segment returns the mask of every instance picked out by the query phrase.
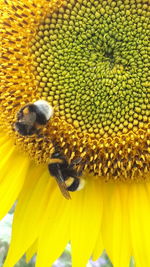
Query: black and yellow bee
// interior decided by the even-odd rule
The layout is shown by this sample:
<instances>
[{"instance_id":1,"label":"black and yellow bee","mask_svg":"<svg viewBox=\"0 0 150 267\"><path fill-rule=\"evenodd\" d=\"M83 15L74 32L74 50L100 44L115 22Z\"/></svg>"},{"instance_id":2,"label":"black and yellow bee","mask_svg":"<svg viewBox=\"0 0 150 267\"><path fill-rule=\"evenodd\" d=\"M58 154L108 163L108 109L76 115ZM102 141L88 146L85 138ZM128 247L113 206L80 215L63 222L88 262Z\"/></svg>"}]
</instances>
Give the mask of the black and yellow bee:
<instances>
[{"instance_id":1,"label":"black and yellow bee","mask_svg":"<svg viewBox=\"0 0 150 267\"><path fill-rule=\"evenodd\" d=\"M40 130L42 126L46 125L49 120L53 115L53 110L52 106L50 106L48 102L44 100L39 100L35 102L34 103L28 104L21 108L17 114L17 120L15 123L15 129L20 135L25 136L36 134L39 134ZM70 199L70 196L69 191L76 191L82 189L84 186L84 180L78 177L81 176L81 172L79 173L74 167L74 165L79 164L78 160L74 161L70 165L62 154L58 152L54 152L52 155L48 165L48 167L50 175L54 177L63 195L66 199Z\"/></svg>"},{"instance_id":2,"label":"black and yellow bee","mask_svg":"<svg viewBox=\"0 0 150 267\"><path fill-rule=\"evenodd\" d=\"M39 133L39 129L43 126L46 125L49 120L52 116L53 114L53 110L52 106L50 106L48 102L44 100L39 100L35 102L30 104L25 105L23 108L21 108L17 114L17 120L14 126L15 126L15 130L21 135L26 136L34 134Z\"/></svg>"},{"instance_id":3,"label":"black and yellow bee","mask_svg":"<svg viewBox=\"0 0 150 267\"><path fill-rule=\"evenodd\" d=\"M48 168L51 176L52 176L55 178L58 185L63 195L66 199L70 199L71 198L69 192L70 191L74 192L75 191L82 189L84 186L84 180L78 177L82 174L80 173L79 173L74 169L74 165L78 162L74 162L71 164L69 164L63 155L58 152L56 152L52 154Z\"/></svg>"}]
</instances>

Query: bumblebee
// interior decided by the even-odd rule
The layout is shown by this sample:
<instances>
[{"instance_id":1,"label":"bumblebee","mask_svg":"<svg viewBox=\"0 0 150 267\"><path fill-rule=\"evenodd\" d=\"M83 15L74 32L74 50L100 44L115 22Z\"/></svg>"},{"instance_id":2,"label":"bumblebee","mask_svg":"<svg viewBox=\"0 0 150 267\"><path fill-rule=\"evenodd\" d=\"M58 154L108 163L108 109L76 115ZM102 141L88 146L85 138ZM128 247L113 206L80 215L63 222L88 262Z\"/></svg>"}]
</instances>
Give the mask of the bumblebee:
<instances>
[{"instance_id":1,"label":"bumblebee","mask_svg":"<svg viewBox=\"0 0 150 267\"><path fill-rule=\"evenodd\" d=\"M15 126L15 130L20 134L24 136L35 134L38 134L41 127L47 124L47 123L52 116L53 114L53 110L52 106L50 106L48 102L44 100L39 100L31 104L26 105L22 108L21 108L17 114L17 120L14 126Z\"/></svg>"},{"instance_id":2,"label":"bumblebee","mask_svg":"<svg viewBox=\"0 0 150 267\"><path fill-rule=\"evenodd\" d=\"M79 173L73 168L76 163L77 165L77 162L72 162L74 163L69 164L63 155L62 155L58 152L54 152L51 157L50 162L48 166L49 171L50 175L54 177L63 195L66 199L70 199L71 198L69 192L70 191L74 191L81 190L84 186L85 181L78 177L82 174L80 173Z\"/></svg>"}]
</instances>

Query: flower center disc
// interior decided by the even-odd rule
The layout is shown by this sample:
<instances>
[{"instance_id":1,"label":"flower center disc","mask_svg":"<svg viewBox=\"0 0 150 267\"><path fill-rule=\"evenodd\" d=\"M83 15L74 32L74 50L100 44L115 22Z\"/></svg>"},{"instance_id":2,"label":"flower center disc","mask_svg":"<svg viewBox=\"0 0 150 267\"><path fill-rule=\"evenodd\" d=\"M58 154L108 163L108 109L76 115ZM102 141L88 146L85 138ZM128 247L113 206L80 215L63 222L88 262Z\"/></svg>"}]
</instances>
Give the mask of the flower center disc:
<instances>
[{"instance_id":1,"label":"flower center disc","mask_svg":"<svg viewBox=\"0 0 150 267\"><path fill-rule=\"evenodd\" d=\"M32 60L32 72L36 81L36 88L34 92L34 99L46 99L54 108L55 115L44 130L45 140L36 137L26 138L25 149L35 156L35 160L46 162L50 155L54 143L61 148L63 152L70 161L78 157L82 157L81 166L106 180L123 180L148 179L150 168L149 142L150 133L149 129L150 117L150 95L148 79L148 47L149 43L148 15L149 17L148 1L124 0L120 1L70 0L62 2L61 6L41 19L34 35L29 42L29 49Z\"/></svg>"}]
</instances>

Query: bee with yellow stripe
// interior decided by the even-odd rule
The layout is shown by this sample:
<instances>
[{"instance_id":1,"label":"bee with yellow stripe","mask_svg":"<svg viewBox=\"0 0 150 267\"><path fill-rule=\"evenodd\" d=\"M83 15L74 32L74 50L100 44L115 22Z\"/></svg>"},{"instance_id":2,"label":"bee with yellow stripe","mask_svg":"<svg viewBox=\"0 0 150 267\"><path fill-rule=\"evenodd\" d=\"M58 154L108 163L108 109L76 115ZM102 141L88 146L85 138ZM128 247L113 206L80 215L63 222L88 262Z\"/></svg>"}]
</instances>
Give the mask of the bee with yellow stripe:
<instances>
[{"instance_id":1,"label":"bee with yellow stripe","mask_svg":"<svg viewBox=\"0 0 150 267\"><path fill-rule=\"evenodd\" d=\"M47 124L50 119L53 115L53 110L52 106L50 106L48 102L44 100L39 100L35 102L30 104L30 103L21 108L17 114L17 120L15 124L15 129L20 135L25 136L36 134L39 134L40 132L41 127ZM52 155L48 165L48 167L50 175L54 177L63 195L66 199L70 199L70 196L69 191L73 192L82 189L84 186L84 180L78 177L82 174L80 173L74 169L74 165L79 163L78 160L77 160L72 163L70 165L62 154L58 152L54 152Z\"/></svg>"},{"instance_id":2,"label":"bee with yellow stripe","mask_svg":"<svg viewBox=\"0 0 150 267\"><path fill-rule=\"evenodd\" d=\"M45 126L53 114L53 109L52 107L47 101L43 100L39 100L33 103L29 104L28 104L21 108L17 114L17 120L15 124L15 130L21 135L26 136L36 134L38 134L41 127Z\"/></svg>"},{"instance_id":3,"label":"bee with yellow stripe","mask_svg":"<svg viewBox=\"0 0 150 267\"><path fill-rule=\"evenodd\" d=\"M62 155L58 152L54 152L51 157L50 162L48 166L49 171L51 176L52 176L55 178L58 185L63 195L66 199L70 199L71 198L69 192L70 191L74 192L75 191L81 190L84 186L85 181L78 177L82 174L80 172L80 174L75 170L73 165L77 163L75 163L69 164L63 155Z\"/></svg>"}]
</instances>

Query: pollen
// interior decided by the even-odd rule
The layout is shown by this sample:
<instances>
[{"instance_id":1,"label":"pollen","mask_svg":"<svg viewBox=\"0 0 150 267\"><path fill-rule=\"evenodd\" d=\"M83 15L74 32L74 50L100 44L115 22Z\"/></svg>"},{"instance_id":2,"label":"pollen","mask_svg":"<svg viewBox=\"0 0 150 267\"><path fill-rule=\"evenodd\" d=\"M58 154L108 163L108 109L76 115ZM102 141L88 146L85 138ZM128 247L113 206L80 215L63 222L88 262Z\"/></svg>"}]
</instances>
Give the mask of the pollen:
<instances>
[{"instance_id":1,"label":"pollen","mask_svg":"<svg viewBox=\"0 0 150 267\"><path fill-rule=\"evenodd\" d=\"M2 15L0 19L0 27L2 31L2 67L0 95L1 106L0 121L1 126L14 140L15 144L39 164L48 162L51 155L57 146L64 153L69 162L81 158L80 165L81 170L92 172L95 176L106 181L147 181L150 177L150 110L149 51L149 20L150 12L148 0L119 0L115 1L111 0L51 0L23 1L1 0ZM14 126L16 115L20 108L39 99L47 100L54 109L54 115L42 130L42 134L28 137L23 137L15 131Z\"/></svg>"}]
</instances>

